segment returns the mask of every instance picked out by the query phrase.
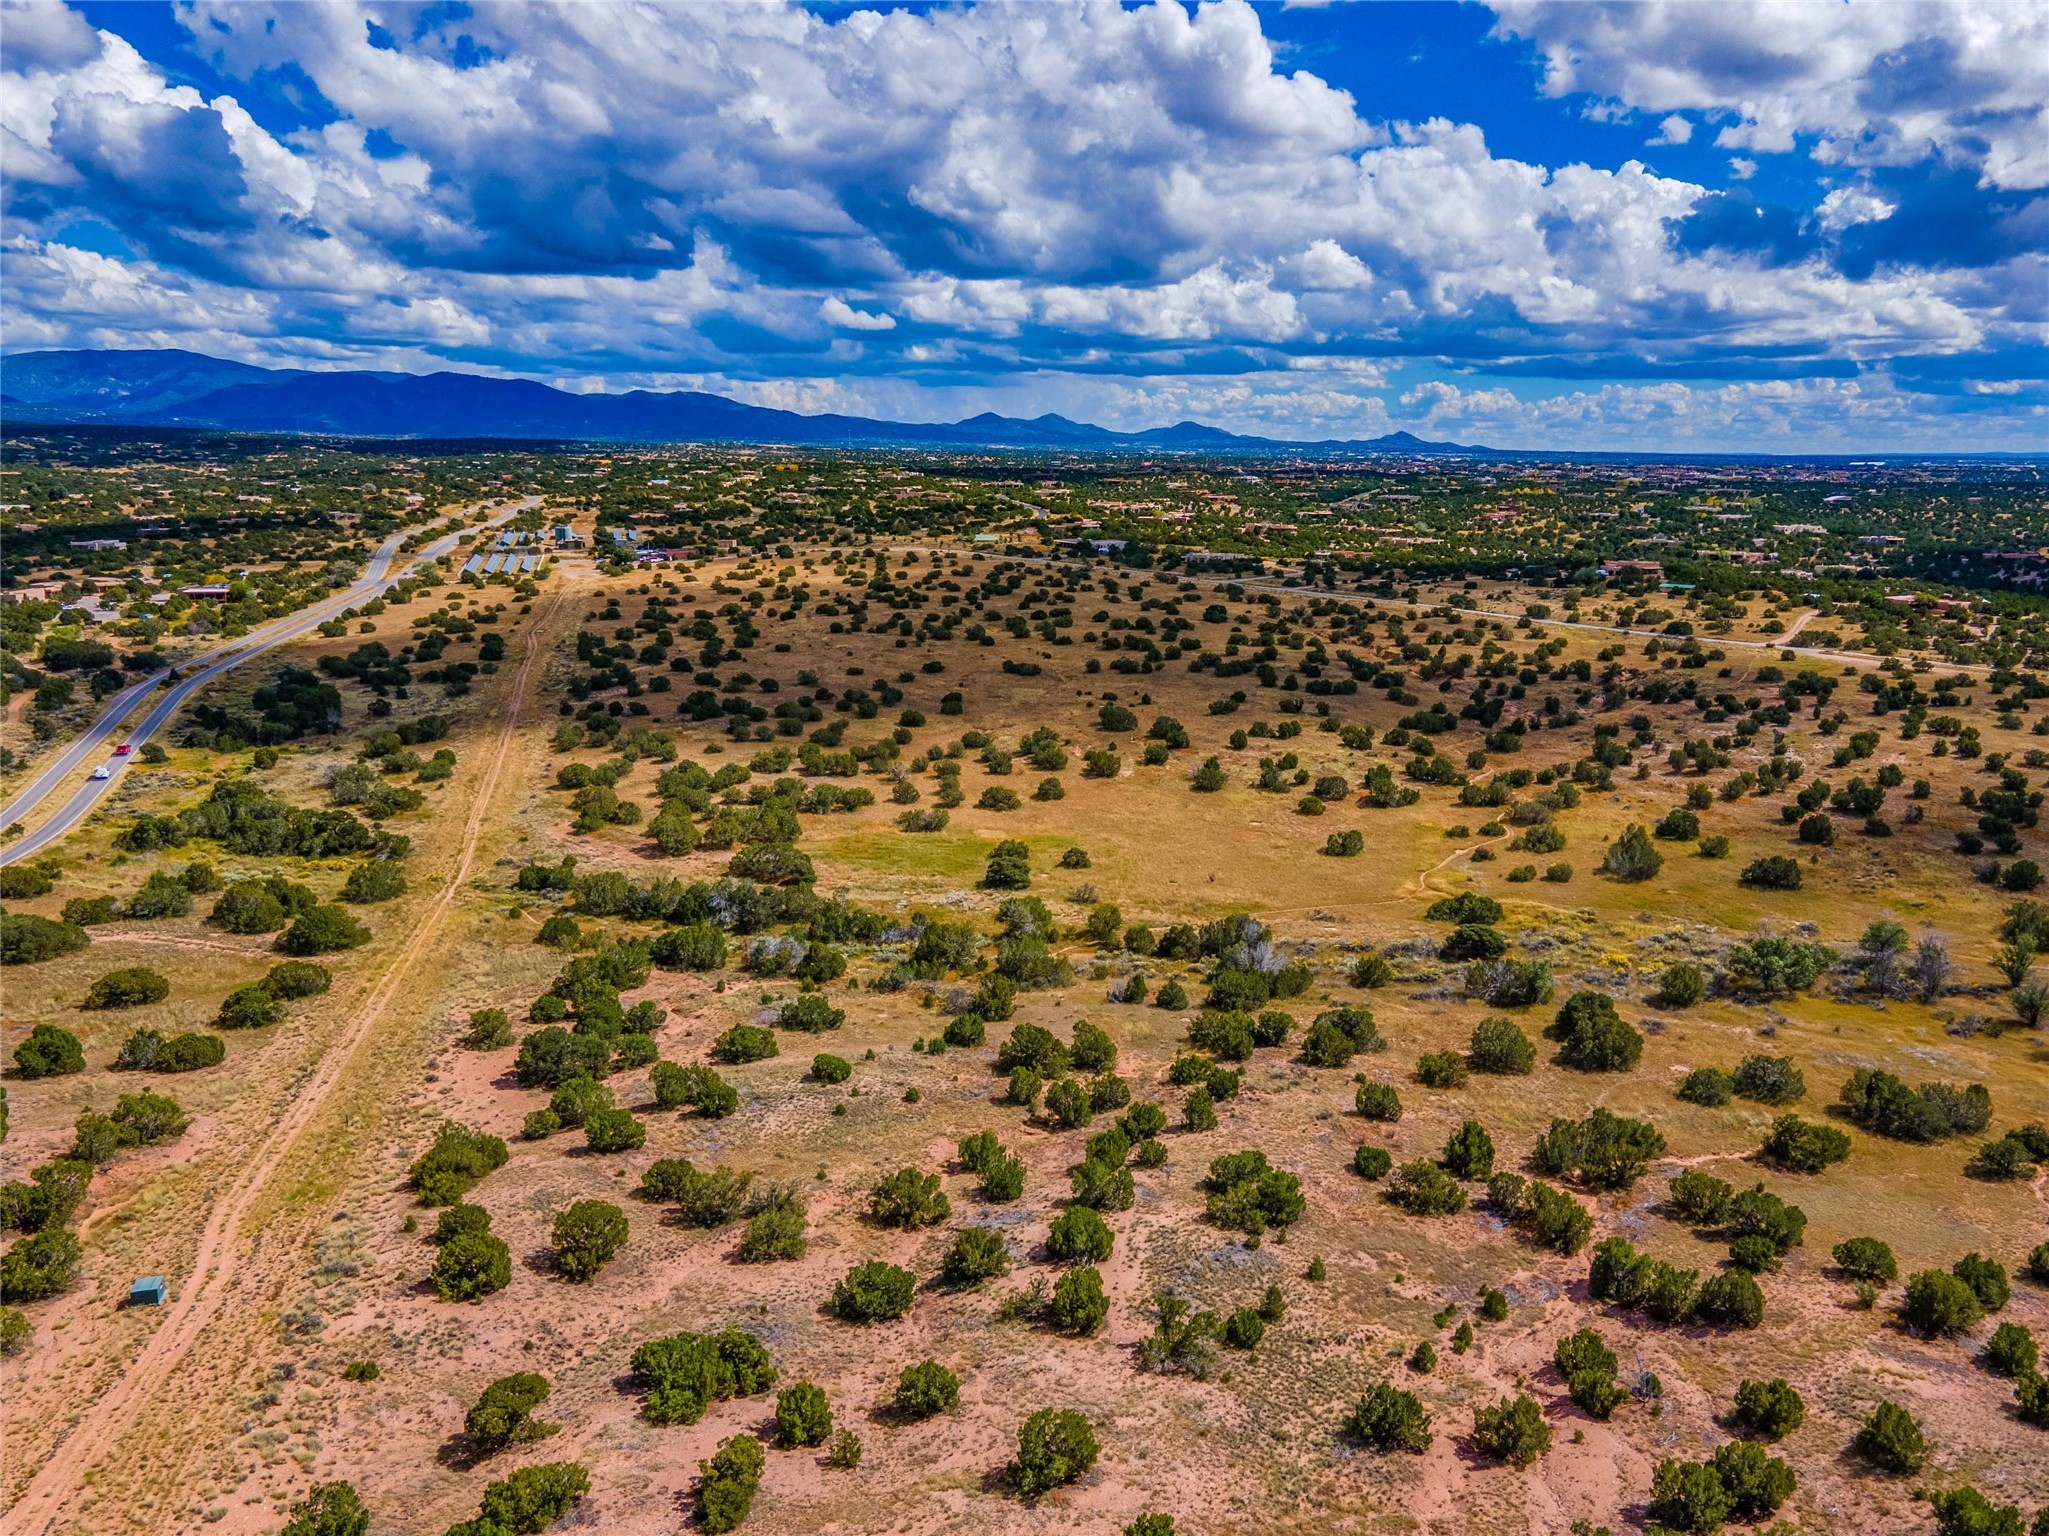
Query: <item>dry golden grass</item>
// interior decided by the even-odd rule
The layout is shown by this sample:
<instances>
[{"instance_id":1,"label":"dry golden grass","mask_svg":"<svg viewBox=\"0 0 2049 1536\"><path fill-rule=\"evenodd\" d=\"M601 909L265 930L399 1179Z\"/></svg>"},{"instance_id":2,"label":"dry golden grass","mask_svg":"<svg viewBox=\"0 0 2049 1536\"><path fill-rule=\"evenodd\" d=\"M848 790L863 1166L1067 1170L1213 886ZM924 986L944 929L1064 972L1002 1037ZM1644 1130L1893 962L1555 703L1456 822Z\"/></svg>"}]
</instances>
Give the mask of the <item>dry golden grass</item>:
<instances>
[{"instance_id":1,"label":"dry golden grass","mask_svg":"<svg viewBox=\"0 0 2049 1536\"><path fill-rule=\"evenodd\" d=\"M1791 1513L1809 1530L1915 1528L1907 1482L1865 1476L1841 1455L1860 1415L1888 1395L1924 1419L1937 1450L1924 1482L1973 1481L2031 1509L2049 1486L2049 1443L2005 1414L2011 1387L1977 1368L1967 1345L1918 1342L1825 1273L1831 1244L1865 1232L1891 1241L1906 1272L1980 1249L2017 1269L2043 1228L2043 1187L1965 1180L1966 1145L1906 1148L1852 1132L1852 1159L1817 1178L1778 1176L1747 1162L1773 1112L1748 1103L1701 1110L1671 1097L1684 1070L1770 1049L1805 1070L1811 1119L1855 1066L1991 1085L1998 1128L2049 1115L2043 1044L2028 1033L1951 1035L1944 1024L2001 1007L1991 994L1875 1006L1825 995L1664 1011L1647 1001L1666 959L1711 958L1758 926L1807 923L1845 949L1875 917L1933 923L1951 938L1962 984L1981 986L2000 902L1945 851L1980 767L1887 735L1879 756L1936 781L1927 824L1823 853L1797 896L1742 890L1735 875L1754 856L1788 847L1776 800L1714 805L1702 822L1735 842L1725 862L1670 847L1658 881L1623 887L1591 873L1611 836L1680 802L1662 747L1704 729L1661 709L1654 772L1563 813L1571 884L1506 884L1516 854L1479 864L1443 828L1487 819L1434 789L1413 809L1297 816L1294 798L1246 787L1261 751L1358 779L1371 760L1317 731L1232 752L1229 730L1280 714L1256 686L1237 715L1206 715L1227 685L1172 665L1147 677L1083 676L1086 645L896 648L892 639L765 621L751 671L871 684L936 653L948 671L905 686L929 718L906 753L978 728L1003 743L1046 723L1069 739L1064 799L998 814L971 809L988 777L971 760L946 832L898 834L891 804L803 825L822 893L990 920L997 896L974 887L995 840L1022 836L1033 849L1034 888L1065 926L1085 916L1079 885L1156 927L1250 910L1316 967L1296 1019L1346 1000L1371 1005L1392 1048L1353 1066L1399 1086L1408 1112L1391 1128L1352 1114L1350 1072L1304 1068L1290 1050L1259 1052L1215 1133L1169 1133L1169 1165L1139 1175L1136 1208L1112 1216L1111 1321L1090 1341L994 1320L999 1300L1048 1270L1037 1251L1080 1145L1001 1104L988 1050L913 1053L944 1021L916 989L888 996L834 983L848 1026L819 1039L784 1033L778 1059L728 1070L743 1108L720 1123L651 1112L641 1152L594 1158L572 1134L525 1144L476 1191L515 1253L512 1287L474 1308L438 1305L420 1286L431 1258L402 1177L444 1116L511 1137L543 1096L511 1085L510 1054L453 1047L470 1009L500 1005L518 1020L562 960L531 941L546 906L508 893L513 864L575 851L582 869L712 879L728 855L661 860L631 831L572 838L547 739L587 594L627 586L571 573L573 599L547 630L513 635L555 650L440 942L264 1192L238 1250L247 1279L162 1393L107 1445L64 1444L65 1414L112 1381L153 1320L111 1306L131 1272L184 1273L203 1212L405 940L435 870L452 866L479 765L508 707L509 666L456 707L461 772L411 824L416 892L368 914L378 940L337 964L337 988L261 1039L231 1038L228 1067L171 1081L196 1125L174 1149L122 1161L94 1187L85 1281L37 1313L36 1349L5 1367L9 1489L47 1455L92 1457L97 1497L75 1516L78 1530L273 1530L288 1498L324 1477L354 1480L385 1530L436 1531L473 1513L484 1482L510 1464L575 1457L593 1469L588 1518L621 1533L672 1531L685 1521L696 1460L768 1418L769 1399L722 1404L691 1428L650 1428L620 1381L635 1343L674 1330L746 1326L766 1341L785 1381L816 1380L868 1448L859 1472L830 1472L810 1452L773 1452L749 1531L1114 1531L1147 1507L1176 1513L1184 1530L1543 1532L1637 1519L1657 1461L1711 1451L1738 1379L1786 1374L1807 1398L1808 1424L1781 1449L1802 1479ZM1434 1156L1461 1119L1481 1120L1512 1167L1551 1118L1601 1105L1656 1121L1679 1164L1779 1189L1811 1218L1754 1334L1644 1327L1585 1302L1585 1262L1522 1245L1482 1208L1432 1221L1400 1215L1348 1170L1361 1139L1403 1158ZM1359 946L1442 936L1420 916L1430 897L1471 888L1504 900L1510 938L1556 963L1559 993L1598 984L1633 1022L1658 1021L1635 1072L1591 1079L1541 1060L1535 1075L1430 1091L1412 1079L1418 1053L1461 1047L1486 1009L1458 994L1457 967L1408 958L1395 985L1362 995L1344 977ZM12 1084L11 1164L59 1150L73 1115L125 1087L100 1068L137 1022L201 1023L221 994L269 964L260 940L226 939L194 919L101 933L85 956L8 973L8 1040L42 1017L82 1030L92 1071L50 1084ZM679 1155L798 1185L810 1204L810 1254L792 1265L735 1264L736 1229L688 1231L626 1195L649 1162ZM882 1256L931 1276L952 1228L978 1220L1007 1232L1014 1271L975 1294L924 1289L907 1320L858 1331L821 1313L830 1284L854 1262ZM1179 1107L1163 1080L1189 1016L1103 1000L1130 961L1067 943L1077 982L1022 999L1016 1021L1108 1028L1137 1096ZM1140 1374L1131 1356L1162 1288L1216 1308L1252 1304L1270 1282L1287 1291L1289 1318L1207 1382ZM1301 1177L1309 1212L1286 1239L1253 1250L1200 1219L1208 1158L1255 1146ZM1104 1456L1087 1482L1031 1507L990 1487L1028 1411L1072 1404L1096 1420ZM487 1380L516 1368L547 1373L558 1436L472 1469L447 1452L464 1410ZM662 1055L686 1062L795 984L657 972L641 994L666 1005ZM1549 1362L1555 1338L1588 1321L1666 1389L1660 1413L1634 1403L1598 1424L1571 1407ZM1439 1435L1425 1457L1374 1458L1335 1439L1350 1399L1388 1376L1423 1395ZM555 1211L594 1196L627 1208L633 1240L592 1285L568 1287L539 1261ZM1120 779L1080 777L1102 690L1186 723L1194 747L1148 769L1127 737ZM1470 1454L1470 1410L1524 1381L1557 1429L1554 1451L1521 1474ZM1660 1215L1657 1171L1627 1194L1590 1199L1599 1230L1708 1273L1722 1251ZM870 1183L904 1164L944 1173L954 1218L924 1234L885 1233L860 1220ZM988 1208L950 1159L958 1139L990 1127L1028 1163L1025 1199ZM962 1375L960 1413L912 1427L881 1412L898 1369L930 1354ZM123 1016L78 1013L84 983L133 954L173 977L171 1002ZM71 841L59 895L133 888L152 864L109 854L114 817ZM196 799L213 761L186 753L129 785L138 805ZM1506 1289L1513 1309L1461 1357L1447 1341L1486 1284ZM1592 719L1495 765L1567 761L1583 753ZM814 1049L856 1062L848 1090L803 1080ZM1404 710L1364 693L1333 710L1383 732ZM1189 794L1185 773L1216 752L1234 780L1220 795ZM2019 1280L2006 1317L2049 1330L2045 1292ZM714 766L748 751L686 726L684 752ZM334 753L301 753L276 776L307 794ZM1321 857L1324 837L1353 826L1368 837L1362 858ZM1829 744L1801 720L1791 744L1821 774ZM1430 1378L1401 1363L1428 1336L1443 1356ZM382 1379L350 1386L337 1373L352 1358L376 1358ZM649 1100L643 1073L614 1080L623 1103ZM1731 653L1738 694L1766 654ZM654 769L641 764L620 791L646 802ZM1072 844L1092 855L1087 872L1052 867ZM958 687L967 713L940 717L937 694ZM1036 679L1001 673L1006 656L1040 662ZM1980 701L1965 717L2009 750ZM1027 795L1040 776L1021 762L1005 783ZM1608 642L1573 632L1567 659ZM293 872L330 890L340 869Z\"/></svg>"}]
</instances>

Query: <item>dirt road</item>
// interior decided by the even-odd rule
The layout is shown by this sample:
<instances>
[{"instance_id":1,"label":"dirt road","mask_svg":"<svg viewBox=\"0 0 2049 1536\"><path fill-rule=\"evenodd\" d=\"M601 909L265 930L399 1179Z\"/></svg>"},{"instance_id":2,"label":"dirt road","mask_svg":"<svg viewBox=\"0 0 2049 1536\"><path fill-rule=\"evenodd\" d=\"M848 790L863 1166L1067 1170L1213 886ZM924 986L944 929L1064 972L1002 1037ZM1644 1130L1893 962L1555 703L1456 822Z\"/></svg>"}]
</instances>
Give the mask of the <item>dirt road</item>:
<instances>
[{"instance_id":1,"label":"dirt road","mask_svg":"<svg viewBox=\"0 0 2049 1536\"><path fill-rule=\"evenodd\" d=\"M472 802L455 866L405 944L269 1134L248 1150L241 1172L216 1201L202 1233L191 1272L178 1282L161 1323L131 1365L85 1413L0 1522L6 1533L50 1533L76 1528L70 1518L92 1472L115 1449L121 1429L144 1418L147 1406L223 1309L243 1277L242 1227L295 1143L347 1075L352 1058L432 951L450 906L469 877L478 838L491 811L501 772L512 751L530 683L545 654L550 621L565 596L559 590L535 615L498 742Z\"/></svg>"}]
</instances>

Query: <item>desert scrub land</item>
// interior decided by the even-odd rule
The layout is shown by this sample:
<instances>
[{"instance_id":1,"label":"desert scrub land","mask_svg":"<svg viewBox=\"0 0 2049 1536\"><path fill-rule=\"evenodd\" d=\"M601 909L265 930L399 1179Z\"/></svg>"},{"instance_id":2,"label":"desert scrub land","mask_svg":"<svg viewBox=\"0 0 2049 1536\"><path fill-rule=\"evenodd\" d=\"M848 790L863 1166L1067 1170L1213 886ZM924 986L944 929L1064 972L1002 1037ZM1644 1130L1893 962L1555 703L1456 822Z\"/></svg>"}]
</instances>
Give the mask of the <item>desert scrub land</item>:
<instances>
[{"instance_id":1,"label":"desert scrub land","mask_svg":"<svg viewBox=\"0 0 2049 1536\"><path fill-rule=\"evenodd\" d=\"M350 1531L532 1530L562 1518L611 1530L1500 1532L1976 1529L1974 1497L2027 1521L2049 1500L2049 1399L2035 1345L2049 1326L2049 1101L2034 830L2043 759L2027 656L2008 665L1788 649L1748 610L1724 641L1667 631L1700 598L1595 585L1564 623L1554 588L1493 578L1416 584L1145 565L1089 553L811 530L648 569L571 558L528 593L450 576L294 660L335 691L332 710L272 748L185 737L36 877L9 872L8 1052L7 1495L22 1529ZM224 1042L191 1070L112 1065L142 1030ZM167 1275L169 1308L116 1307L135 1275ZM586 498L566 490L545 511L606 543ZM115 1108L147 1087L177 1111Z\"/></svg>"}]
</instances>

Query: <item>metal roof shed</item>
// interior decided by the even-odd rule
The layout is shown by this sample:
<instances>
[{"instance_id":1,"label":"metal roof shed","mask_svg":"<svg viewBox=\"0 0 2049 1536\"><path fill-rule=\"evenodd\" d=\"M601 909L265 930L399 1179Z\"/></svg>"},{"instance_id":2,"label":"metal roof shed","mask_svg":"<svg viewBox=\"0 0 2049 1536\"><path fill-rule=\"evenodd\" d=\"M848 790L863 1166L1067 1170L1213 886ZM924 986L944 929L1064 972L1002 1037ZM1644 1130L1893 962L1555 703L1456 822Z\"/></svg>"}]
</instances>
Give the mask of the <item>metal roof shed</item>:
<instances>
[{"instance_id":1,"label":"metal roof shed","mask_svg":"<svg viewBox=\"0 0 2049 1536\"><path fill-rule=\"evenodd\" d=\"M132 1282L128 1297L128 1304L156 1306L164 1304L168 1298L168 1289L165 1277L159 1275L139 1278Z\"/></svg>"}]
</instances>

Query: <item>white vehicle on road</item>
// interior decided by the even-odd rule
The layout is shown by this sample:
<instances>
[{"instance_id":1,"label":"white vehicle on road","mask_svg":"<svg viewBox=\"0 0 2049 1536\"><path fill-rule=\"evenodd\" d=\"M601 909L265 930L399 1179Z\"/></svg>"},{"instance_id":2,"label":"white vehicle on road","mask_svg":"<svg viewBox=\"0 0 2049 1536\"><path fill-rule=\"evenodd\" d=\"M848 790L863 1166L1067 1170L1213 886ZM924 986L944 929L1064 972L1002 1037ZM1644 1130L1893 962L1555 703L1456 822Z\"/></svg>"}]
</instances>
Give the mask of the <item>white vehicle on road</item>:
<instances>
[{"instance_id":1,"label":"white vehicle on road","mask_svg":"<svg viewBox=\"0 0 2049 1536\"><path fill-rule=\"evenodd\" d=\"M103 763L95 768L91 776L95 780L105 780L111 778L113 772L112 765Z\"/></svg>"}]
</instances>

